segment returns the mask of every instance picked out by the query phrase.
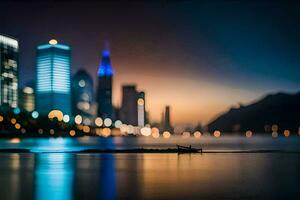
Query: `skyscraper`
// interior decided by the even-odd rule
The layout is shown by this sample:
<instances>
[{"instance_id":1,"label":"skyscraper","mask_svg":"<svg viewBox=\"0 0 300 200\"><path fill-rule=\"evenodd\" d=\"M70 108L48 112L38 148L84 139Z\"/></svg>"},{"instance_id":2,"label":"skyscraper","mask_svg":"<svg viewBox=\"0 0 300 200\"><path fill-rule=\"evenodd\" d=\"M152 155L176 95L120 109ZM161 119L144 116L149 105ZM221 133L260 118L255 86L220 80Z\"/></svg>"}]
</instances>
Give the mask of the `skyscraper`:
<instances>
[{"instance_id":1,"label":"skyscraper","mask_svg":"<svg viewBox=\"0 0 300 200\"><path fill-rule=\"evenodd\" d=\"M137 103L138 119L138 125L139 127L143 127L145 124L146 120L145 103L145 93L143 92L139 92L138 95Z\"/></svg>"},{"instance_id":2,"label":"skyscraper","mask_svg":"<svg viewBox=\"0 0 300 200\"><path fill-rule=\"evenodd\" d=\"M82 69L75 73L73 77L72 84L72 112L74 116L78 114L87 117L89 117L91 112L91 108L93 100L93 81L91 77L88 73L88 72L83 69Z\"/></svg>"},{"instance_id":3,"label":"skyscraper","mask_svg":"<svg viewBox=\"0 0 300 200\"><path fill-rule=\"evenodd\" d=\"M3 106L13 107L13 108L18 106L18 53L19 49L18 42L16 39L2 35L0 35L0 105Z\"/></svg>"},{"instance_id":4,"label":"skyscraper","mask_svg":"<svg viewBox=\"0 0 300 200\"><path fill-rule=\"evenodd\" d=\"M99 117L106 118L110 118L114 119L114 113L112 103L112 93L113 75L113 71L110 60L110 55L109 50L105 49L102 54L102 58L98 71L98 80L97 97L97 101L98 105L97 114Z\"/></svg>"},{"instance_id":5,"label":"skyscraper","mask_svg":"<svg viewBox=\"0 0 300 200\"><path fill-rule=\"evenodd\" d=\"M170 117L170 106L166 106L165 109L164 117L163 128L165 131L169 131L169 132L173 133L173 128L171 124Z\"/></svg>"},{"instance_id":6,"label":"skyscraper","mask_svg":"<svg viewBox=\"0 0 300 200\"><path fill-rule=\"evenodd\" d=\"M122 104L120 110L120 119L123 123L142 127L145 125L146 121L145 100L145 94L146 93L137 91L135 85L124 85L122 91Z\"/></svg>"},{"instance_id":7,"label":"skyscraper","mask_svg":"<svg viewBox=\"0 0 300 200\"><path fill-rule=\"evenodd\" d=\"M71 114L71 89L70 85L71 63L71 51L69 46L61 44L58 44L56 40L50 40L48 44L39 45L37 48L36 73L36 109L39 113L44 115L48 114L52 110L57 109L61 111L65 114Z\"/></svg>"},{"instance_id":8,"label":"skyscraper","mask_svg":"<svg viewBox=\"0 0 300 200\"><path fill-rule=\"evenodd\" d=\"M19 105L20 107L28 112L32 112L35 108L35 98L34 91L33 87L27 86L25 86L20 92Z\"/></svg>"},{"instance_id":9,"label":"skyscraper","mask_svg":"<svg viewBox=\"0 0 300 200\"><path fill-rule=\"evenodd\" d=\"M120 111L120 119L123 123L132 125L137 126L138 124L138 107L137 105L138 93L135 85L124 85L122 89L122 103Z\"/></svg>"}]
</instances>

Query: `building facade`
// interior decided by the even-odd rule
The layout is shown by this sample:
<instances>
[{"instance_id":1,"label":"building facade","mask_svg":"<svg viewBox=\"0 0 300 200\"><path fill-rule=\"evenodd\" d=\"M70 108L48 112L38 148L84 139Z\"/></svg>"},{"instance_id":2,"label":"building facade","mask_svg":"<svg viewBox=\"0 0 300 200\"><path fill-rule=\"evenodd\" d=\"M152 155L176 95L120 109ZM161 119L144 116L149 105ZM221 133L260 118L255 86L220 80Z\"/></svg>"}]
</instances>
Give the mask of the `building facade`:
<instances>
[{"instance_id":1,"label":"building facade","mask_svg":"<svg viewBox=\"0 0 300 200\"><path fill-rule=\"evenodd\" d=\"M33 87L27 86L26 86L20 91L19 98L19 105L20 107L28 112L31 112L35 110L35 96Z\"/></svg>"},{"instance_id":2,"label":"building facade","mask_svg":"<svg viewBox=\"0 0 300 200\"><path fill-rule=\"evenodd\" d=\"M39 45L37 48L36 71L36 109L39 113L43 115L47 115L51 110L59 110L66 114L70 115L71 113L71 51L70 47L62 44L58 44L56 40L50 40L48 44Z\"/></svg>"},{"instance_id":3,"label":"building facade","mask_svg":"<svg viewBox=\"0 0 300 200\"><path fill-rule=\"evenodd\" d=\"M167 105L165 108L165 111L163 116L164 116L162 124L163 124L163 129L164 131L168 131L172 133L173 133L174 129L171 123L170 114L170 106Z\"/></svg>"},{"instance_id":4,"label":"building facade","mask_svg":"<svg viewBox=\"0 0 300 200\"><path fill-rule=\"evenodd\" d=\"M137 106L138 116L138 126L141 127L145 126L146 121L146 117L145 102L145 93L143 92L138 92Z\"/></svg>"},{"instance_id":5,"label":"building facade","mask_svg":"<svg viewBox=\"0 0 300 200\"><path fill-rule=\"evenodd\" d=\"M137 91L136 86L134 85L124 85L122 89L122 104L120 110L120 119L123 123L128 124L135 126L143 127L144 126L146 122L145 99L145 94L146 93Z\"/></svg>"},{"instance_id":6,"label":"building facade","mask_svg":"<svg viewBox=\"0 0 300 200\"><path fill-rule=\"evenodd\" d=\"M80 115L87 117L91 117L91 109L93 101L93 81L91 77L86 70L80 69L82 70L77 71L73 77L72 84L72 112L74 116L79 114Z\"/></svg>"},{"instance_id":7,"label":"building facade","mask_svg":"<svg viewBox=\"0 0 300 200\"><path fill-rule=\"evenodd\" d=\"M2 35L0 35L0 89L0 105L14 108L18 106L18 70L19 72L18 65L18 60L19 48L18 41L15 39Z\"/></svg>"},{"instance_id":8,"label":"building facade","mask_svg":"<svg viewBox=\"0 0 300 200\"><path fill-rule=\"evenodd\" d=\"M102 58L98 71L98 77L97 96L97 100L98 106L97 113L98 117L105 118L109 118L114 119L114 111L112 103L112 93L113 75L113 71L110 60L110 55L109 50L105 49L102 54Z\"/></svg>"}]
</instances>

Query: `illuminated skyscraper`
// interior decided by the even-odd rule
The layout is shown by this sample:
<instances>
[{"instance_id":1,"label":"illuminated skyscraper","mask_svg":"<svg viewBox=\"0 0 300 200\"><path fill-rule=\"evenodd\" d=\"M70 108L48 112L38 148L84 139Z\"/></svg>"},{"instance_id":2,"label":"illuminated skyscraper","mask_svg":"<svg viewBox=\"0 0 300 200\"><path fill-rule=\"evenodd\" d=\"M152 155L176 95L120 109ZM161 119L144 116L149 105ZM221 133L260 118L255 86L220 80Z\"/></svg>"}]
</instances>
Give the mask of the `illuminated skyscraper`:
<instances>
[{"instance_id":1,"label":"illuminated skyscraper","mask_svg":"<svg viewBox=\"0 0 300 200\"><path fill-rule=\"evenodd\" d=\"M90 116L92 103L93 99L93 81L90 75L85 70L81 69L73 76L72 85L72 111L74 116L78 114L81 115L88 117Z\"/></svg>"},{"instance_id":2,"label":"illuminated skyscraper","mask_svg":"<svg viewBox=\"0 0 300 200\"><path fill-rule=\"evenodd\" d=\"M58 44L56 40L50 40L48 44L39 45L37 48L36 79L36 110L41 114L47 115L50 111L56 109L61 110L65 114L71 114L71 89L70 85L71 63L71 51L69 46L61 44Z\"/></svg>"},{"instance_id":3,"label":"illuminated skyscraper","mask_svg":"<svg viewBox=\"0 0 300 200\"><path fill-rule=\"evenodd\" d=\"M33 87L27 86L25 86L20 92L20 96L19 105L20 107L28 112L32 112L35 108L35 98L34 91Z\"/></svg>"},{"instance_id":4,"label":"illuminated skyscraper","mask_svg":"<svg viewBox=\"0 0 300 200\"><path fill-rule=\"evenodd\" d=\"M102 54L102 58L98 71L98 81L97 98L98 108L97 113L99 117L106 118L114 118L114 113L112 103L112 90L113 76L113 72L110 60L110 55L109 50L105 49Z\"/></svg>"},{"instance_id":5,"label":"illuminated skyscraper","mask_svg":"<svg viewBox=\"0 0 300 200\"><path fill-rule=\"evenodd\" d=\"M145 124L146 119L145 104L145 93L143 92L139 92L138 95L137 103L138 119L138 125L139 127L143 127Z\"/></svg>"},{"instance_id":6,"label":"illuminated skyscraper","mask_svg":"<svg viewBox=\"0 0 300 200\"><path fill-rule=\"evenodd\" d=\"M19 49L17 40L3 35L0 35L0 105L4 106L13 107L17 107L18 105L18 51Z\"/></svg>"}]
</instances>

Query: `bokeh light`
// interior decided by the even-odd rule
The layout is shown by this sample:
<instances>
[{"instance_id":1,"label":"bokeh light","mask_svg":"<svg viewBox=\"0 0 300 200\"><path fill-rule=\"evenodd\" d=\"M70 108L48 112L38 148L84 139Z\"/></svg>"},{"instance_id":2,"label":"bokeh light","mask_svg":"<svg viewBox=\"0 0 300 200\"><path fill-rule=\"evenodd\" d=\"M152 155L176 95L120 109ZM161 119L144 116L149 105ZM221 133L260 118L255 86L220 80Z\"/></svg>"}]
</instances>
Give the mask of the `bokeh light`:
<instances>
[{"instance_id":1,"label":"bokeh light","mask_svg":"<svg viewBox=\"0 0 300 200\"><path fill-rule=\"evenodd\" d=\"M70 130L69 133L71 137L72 135L72 137L76 135L76 134L75 130Z\"/></svg>"},{"instance_id":2,"label":"bokeh light","mask_svg":"<svg viewBox=\"0 0 300 200\"><path fill-rule=\"evenodd\" d=\"M103 137L107 137L110 136L111 132L111 129L109 128L103 128L102 131L102 135Z\"/></svg>"},{"instance_id":3,"label":"bokeh light","mask_svg":"<svg viewBox=\"0 0 300 200\"><path fill-rule=\"evenodd\" d=\"M109 118L105 118L104 120L104 124L106 127L110 127L112 124L112 120Z\"/></svg>"},{"instance_id":4,"label":"bokeh light","mask_svg":"<svg viewBox=\"0 0 300 200\"><path fill-rule=\"evenodd\" d=\"M103 121L101 117L97 117L95 120L95 124L96 126L101 127L103 125Z\"/></svg>"},{"instance_id":5,"label":"bokeh light","mask_svg":"<svg viewBox=\"0 0 300 200\"><path fill-rule=\"evenodd\" d=\"M247 130L245 134L246 136L248 138L252 137L253 133L252 131L248 130L248 132Z\"/></svg>"},{"instance_id":6,"label":"bokeh light","mask_svg":"<svg viewBox=\"0 0 300 200\"><path fill-rule=\"evenodd\" d=\"M15 118L12 118L11 121L12 124L16 124L16 122L17 122Z\"/></svg>"},{"instance_id":7,"label":"bokeh light","mask_svg":"<svg viewBox=\"0 0 300 200\"><path fill-rule=\"evenodd\" d=\"M140 133L144 136L150 136L151 134L151 128L147 127L143 127L142 129L141 127Z\"/></svg>"},{"instance_id":8,"label":"bokeh light","mask_svg":"<svg viewBox=\"0 0 300 200\"><path fill-rule=\"evenodd\" d=\"M64 115L63 117L63 121L66 123L68 123L70 120L70 116L68 115Z\"/></svg>"},{"instance_id":9,"label":"bokeh light","mask_svg":"<svg viewBox=\"0 0 300 200\"><path fill-rule=\"evenodd\" d=\"M200 131L195 131L193 135L194 135L195 138L199 139L202 135Z\"/></svg>"},{"instance_id":10,"label":"bokeh light","mask_svg":"<svg viewBox=\"0 0 300 200\"><path fill-rule=\"evenodd\" d=\"M278 132L274 132L276 131L272 132L272 137L274 138L278 137Z\"/></svg>"},{"instance_id":11,"label":"bokeh light","mask_svg":"<svg viewBox=\"0 0 300 200\"><path fill-rule=\"evenodd\" d=\"M50 119L58 118L57 119L58 121L62 121L63 120L63 116L64 116L62 112L59 110L53 110L49 112L48 117Z\"/></svg>"},{"instance_id":12,"label":"bokeh light","mask_svg":"<svg viewBox=\"0 0 300 200\"><path fill-rule=\"evenodd\" d=\"M285 137L289 137L290 135L290 131L288 130L284 130L284 132L283 133Z\"/></svg>"},{"instance_id":13,"label":"bokeh light","mask_svg":"<svg viewBox=\"0 0 300 200\"><path fill-rule=\"evenodd\" d=\"M114 125L116 128L120 128L121 124L122 126L122 121L120 120L116 120L114 124Z\"/></svg>"},{"instance_id":14,"label":"bokeh light","mask_svg":"<svg viewBox=\"0 0 300 200\"><path fill-rule=\"evenodd\" d=\"M18 123L16 123L15 126L16 129L20 129L21 127L22 126Z\"/></svg>"},{"instance_id":15,"label":"bokeh light","mask_svg":"<svg viewBox=\"0 0 300 200\"><path fill-rule=\"evenodd\" d=\"M54 129L50 129L49 132L51 135L54 135L55 133Z\"/></svg>"},{"instance_id":16,"label":"bokeh light","mask_svg":"<svg viewBox=\"0 0 300 200\"><path fill-rule=\"evenodd\" d=\"M221 136L221 132L217 130L215 131L214 131L213 135L215 136L213 137L219 138Z\"/></svg>"},{"instance_id":17,"label":"bokeh light","mask_svg":"<svg viewBox=\"0 0 300 200\"><path fill-rule=\"evenodd\" d=\"M39 117L39 113L37 111L33 111L31 114L32 118L37 119Z\"/></svg>"},{"instance_id":18,"label":"bokeh light","mask_svg":"<svg viewBox=\"0 0 300 200\"><path fill-rule=\"evenodd\" d=\"M182 133L182 137L185 139L189 138L190 136L190 132L186 131Z\"/></svg>"},{"instance_id":19,"label":"bokeh light","mask_svg":"<svg viewBox=\"0 0 300 200\"><path fill-rule=\"evenodd\" d=\"M83 128L83 132L88 133L90 132L90 127L86 125L84 125Z\"/></svg>"},{"instance_id":20,"label":"bokeh light","mask_svg":"<svg viewBox=\"0 0 300 200\"><path fill-rule=\"evenodd\" d=\"M77 124L81 124L82 123L82 119L81 115L76 115L75 118L75 123Z\"/></svg>"},{"instance_id":21,"label":"bokeh light","mask_svg":"<svg viewBox=\"0 0 300 200\"><path fill-rule=\"evenodd\" d=\"M168 139L172 136L171 135L169 131L164 131L163 134L163 138Z\"/></svg>"}]
</instances>

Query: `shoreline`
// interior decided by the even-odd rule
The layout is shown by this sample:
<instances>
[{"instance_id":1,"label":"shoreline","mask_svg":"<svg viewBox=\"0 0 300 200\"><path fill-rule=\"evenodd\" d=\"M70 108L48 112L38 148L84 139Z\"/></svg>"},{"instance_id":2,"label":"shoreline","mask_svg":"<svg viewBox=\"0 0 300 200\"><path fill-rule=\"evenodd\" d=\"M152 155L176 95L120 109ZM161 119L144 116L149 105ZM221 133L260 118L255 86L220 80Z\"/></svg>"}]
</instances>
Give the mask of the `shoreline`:
<instances>
[{"instance_id":1,"label":"shoreline","mask_svg":"<svg viewBox=\"0 0 300 200\"><path fill-rule=\"evenodd\" d=\"M183 152L177 149L178 148L157 149L146 149L142 148L130 149L87 149L75 151L44 151L38 152L32 151L29 149L6 148L8 149L0 149L0 154L3 153L32 153L36 154L37 153L63 153L84 154L104 154L109 153L113 154L132 153L161 153L166 154L164 153L171 154L169 153L184 154L205 154L210 153L210 154L214 153L215 154L220 153L224 154L235 153L277 153L296 154L300 154L300 151L296 151L276 150L232 150L227 151L221 150L204 150L201 152Z\"/></svg>"}]
</instances>

